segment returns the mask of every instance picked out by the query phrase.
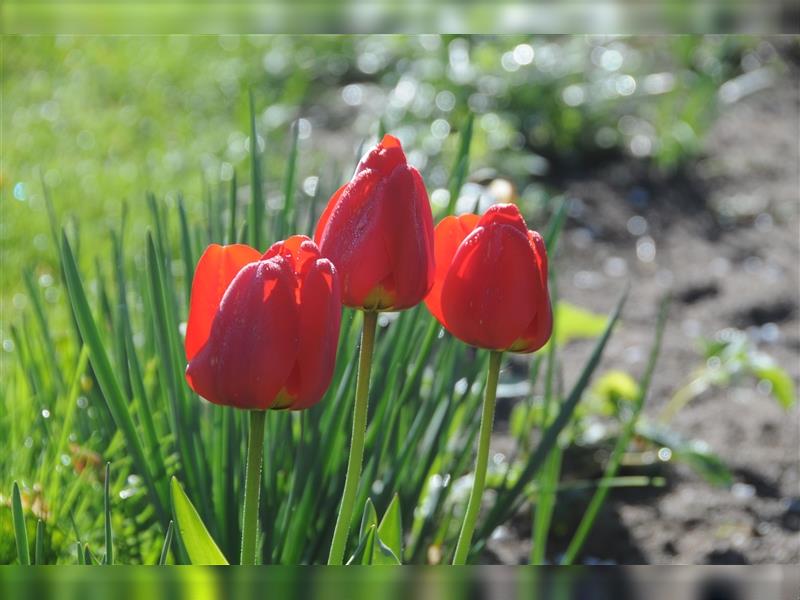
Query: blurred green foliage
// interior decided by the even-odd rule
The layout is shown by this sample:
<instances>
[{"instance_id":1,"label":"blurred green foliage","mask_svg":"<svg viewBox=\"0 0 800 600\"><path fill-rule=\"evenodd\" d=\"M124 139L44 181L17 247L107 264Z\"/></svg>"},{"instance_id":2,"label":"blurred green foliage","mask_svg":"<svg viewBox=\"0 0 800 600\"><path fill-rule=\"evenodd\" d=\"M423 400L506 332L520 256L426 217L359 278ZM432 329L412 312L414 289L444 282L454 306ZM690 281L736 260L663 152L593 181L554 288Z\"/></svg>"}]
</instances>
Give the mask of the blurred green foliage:
<instances>
[{"instance_id":1,"label":"blurred green foliage","mask_svg":"<svg viewBox=\"0 0 800 600\"><path fill-rule=\"evenodd\" d=\"M205 242L235 239L250 198L251 153L248 94L254 99L267 223L289 222L294 230L308 232L327 195L352 171L359 148L383 128L398 135L423 173L437 211L449 205L448 179L459 154L459 129L475 114L469 173L474 180L501 175L514 183L523 199L546 198L548 181L608 157L630 156L671 168L697 151L716 110L720 88L749 70L779 68L772 46L754 38L442 37L59 37L4 38L0 244L2 254L0 332L9 373L0 387L0 429L14 453L0 460L0 481L22 478L30 539L34 517L48 518L47 534L61 561L72 561L73 546L103 556L102 463L112 458L115 554L126 561L155 563L162 548L168 476L177 472L217 542L230 555L237 543L236 474L241 465L243 425L238 416L202 404L184 387L179 339L190 269ZM448 483L469 474L467 443L476 435L482 361L439 331L422 308L384 322L374 394L379 398L367 447L373 451L364 481L388 474L379 493L362 485L360 499L377 496L376 508L383 514L397 489L410 535L404 558L416 562L447 540L453 519ZM274 516L265 535L267 558L288 563L319 558L341 479L344 420L353 385L350 366L358 322L351 314L344 322L337 377L326 402L302 419L279 414L269 424L272 462L264 509ZM556 307L557 321L569 317L559 339L602 335L582 377L555 411L561 392L545 391L551 412L532 405L516 419L549 425L547 444L534 448L522 443L514 479L504 480L481 539L523 502L525 479L535 475L571 419L615 321L565 305ZM297 171L286 177L293 122L297 133ZM310 461L314 469L294 469L297 448L326 460ZM304 518L293 518L286 491L297 487ZM383 531L367 526L365 544L385 539ZM285 190L296 188L292 214L283 210ZM43 189L49 189L56 218L49 224ZM8 530L6 500L0 497L0 530ZM70 291L62 287L60 269L69 269Z\"/></svg>"},{"instance_id":2,"label":"blurred green foliage","mask_svg":"<svg viewBox=\"0 0 800 600\"><path fill-rule=\"evenodd\" d=\"M122 200L131 203L129 224L133 237L140 240L144 225L143 194L149 190L170 205L183 193L190 218L202 211L202 197L229 186L235 170L242 170L249 156L248 89L253 89L264 160L268 210L279 208L290 124L298 118L300 161L297 180L302 198L329 193L352 168L352 156L365 139L377 134L379 119L408 146L411 161L421 168L435 202L445 203L449 161L457 150L456 133L470 110L477 115L471 161L475 168L490 167L514 182L524 195L536 195L547 175L592 164L605 154L627 153L671 167L698 150L715 111L719 86L747 70L781 67L772 44L755 38L678 36L653 38L522 36L423 36L54 36L4 37L2 58L3 84L0 246L6 266L0 275L0 300L15 313L26 302L16 266L35 266L36 281L45 288L54 280L55 257L47 240L42 181L53 190L53 201L60 214L78 216L88 239L98 239L119 222ZM239 177L241 195L247 196L247 178ZM60 292L53 288L45 297L55 303Z\"/></svg>"}]
</instances>

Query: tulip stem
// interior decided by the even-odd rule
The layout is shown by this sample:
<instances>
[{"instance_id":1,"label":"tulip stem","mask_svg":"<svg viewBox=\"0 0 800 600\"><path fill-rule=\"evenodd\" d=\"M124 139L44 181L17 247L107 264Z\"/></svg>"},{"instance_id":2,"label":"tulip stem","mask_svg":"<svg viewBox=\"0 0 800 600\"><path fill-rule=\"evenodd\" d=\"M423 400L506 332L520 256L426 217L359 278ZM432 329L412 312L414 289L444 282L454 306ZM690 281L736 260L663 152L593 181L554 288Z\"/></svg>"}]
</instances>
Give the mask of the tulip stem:
<instances>
[{"instance_id":1,"label":"tulip stem","mask_svg":"<svg viewBox=\"0 0 800 600\"><path fill-rule=\"evenodd\" d=\"M378 313L374 311L363 311L363 326L359 359L351 444L342 499L335 527L328 560L329 565L342 565L362 468L367 416L369 385L373 350Z\"/></svg>"},{"instance_id":2,"label":"tulip stem","mask_svg":"<svg viewBox=\"0 0 800 600\"><path fill-rule=\"evenodd\" d=\"M249 430L243 512L240 565L256 565L256 554L259 504L261 487L261 475L263 459L263 447L266 410L250 410L249 415Z\"/></svg>"},{"instance_id":3,"label":"tulip stem","mask_svg":"<svg viewBox=\"0 0 800 600\"><path fill-rule=\"evenodd\" d=\"M503 351L492 351L490 355L490 361L482 412L479 436L479 443L475 469L473 486L470 495L461 531L458 540L452 565L462 565L466 564L475 527L481 504L485 483L489 452L496 400L496 393Z\"/></svg>"}]
</instances>

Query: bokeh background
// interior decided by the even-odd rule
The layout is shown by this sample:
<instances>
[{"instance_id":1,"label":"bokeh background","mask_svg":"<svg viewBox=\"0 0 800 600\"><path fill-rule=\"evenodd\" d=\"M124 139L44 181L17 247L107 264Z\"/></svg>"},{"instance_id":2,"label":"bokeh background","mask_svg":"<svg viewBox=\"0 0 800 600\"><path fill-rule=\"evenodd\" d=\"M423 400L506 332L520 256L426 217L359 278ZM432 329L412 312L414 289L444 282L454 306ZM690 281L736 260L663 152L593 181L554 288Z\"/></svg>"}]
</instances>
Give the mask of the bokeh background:
<instances>
[{"instance_id":1,"label":"bokeh background","mask_svg":"<svg viewBox=\"0 0 800 600\"><path fill-rule=\"evenodd\" d=\"M424 177L435 209L445 207L455 192L460 213L501 200L518 202L532 228L542 227L555 201L568 201L567 227L555 266L560 297L591 311L608 313L626 280L631 282L632 296L621 333L612 341L605 366L620 373L641 371L653 329L654 306L666 290L676 298L647 413L667 419L683 455L631 454L625 467L671 476L658 488L614 491L588 543L589 556L600 562L750 563L796 562L800 556L800 437L795 389L800 373L798 166L800 41L794 36L249 36L217 36L3 36L2 41L2 165L0 169L0 308L1 368L16 355L9 327L32 317L22 271L42 290L60 331L67 318L44 202L45 187L68 228L80 227L84 272L103 272L110 228L118 226L126 205L128 240L143 240L147 224L146 191L171 208L182 198L192 220L216 221L207 199L224 196L234 180L243 203L249 196L249 99L251 95L263 158L268 214L282 208L281 181L294 127L298 136L298 202L315 211L314 198L325 198L351 173L361 149L385 129L398 136ZM527 557L530 532L512 523L496 532L486 559L513 564ZM590 418L585 428L587 454L573 453L568 468L579 478L596 466L596 440L614 434ZM494 451L507 454L514 425L512 403L521 393L511 380L502 397ZM473 126L468 183L460 190L447 189L461 131ZM573 531L576 514L566 493L555 511L553 537ZM562 379L570 381L592 346L578 341L568 347ZM144 249L133 254L141 269Z\"/></svg>"}]
</instances>

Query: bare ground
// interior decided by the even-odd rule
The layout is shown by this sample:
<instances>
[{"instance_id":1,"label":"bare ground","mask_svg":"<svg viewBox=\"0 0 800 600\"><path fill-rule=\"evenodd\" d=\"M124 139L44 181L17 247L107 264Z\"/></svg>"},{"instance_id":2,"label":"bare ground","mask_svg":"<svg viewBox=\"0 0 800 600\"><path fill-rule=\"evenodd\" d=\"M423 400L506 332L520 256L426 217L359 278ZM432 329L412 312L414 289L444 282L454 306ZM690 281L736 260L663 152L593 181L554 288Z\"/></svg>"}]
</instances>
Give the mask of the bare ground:
<instances>
[{"instance_id":1,"label":"bare ground","mask_svg":"<svg viewBox=\"0 0 800 600\"><path fill-rule=\"evenodd\" d=\"M707 140L701 158L677 174L663 176L637 161L616 161L564 179L560 184L574 201L557 264L560 297L599 312L608 312L617 300L624 281L630 279L632 287L623 322L611 342L601 370L619 368L638 375L643 370L652 337L659 298L669 289L674 296L659 365L644 414L653 417L702 362L697 341L730 326L746 330L798 382L800 375L800 177L800 78L796 64L767 88L725 108ZM713 487L685 465L665 465L666 487L612 492L587 543L581 560L626 563L798 563L800 554L800 412L797 406L786 412L751 379L731 387L704 392L678 413L671 426L684 437L705 440L730 468L737 482L730 488ZM526 562L530 546L530 514L521 514L511 530L493 541L486 559L509 563ZM547 557L553 561L566 546L589 497L560 495ZM592 344L575 342L565 354L565 381L571 382ZM505 426L501 419L494 444L502 450ZM643 216L648 228L643 235L633 235L643 222L629 220Z\"/></svg>"}]
</instances>

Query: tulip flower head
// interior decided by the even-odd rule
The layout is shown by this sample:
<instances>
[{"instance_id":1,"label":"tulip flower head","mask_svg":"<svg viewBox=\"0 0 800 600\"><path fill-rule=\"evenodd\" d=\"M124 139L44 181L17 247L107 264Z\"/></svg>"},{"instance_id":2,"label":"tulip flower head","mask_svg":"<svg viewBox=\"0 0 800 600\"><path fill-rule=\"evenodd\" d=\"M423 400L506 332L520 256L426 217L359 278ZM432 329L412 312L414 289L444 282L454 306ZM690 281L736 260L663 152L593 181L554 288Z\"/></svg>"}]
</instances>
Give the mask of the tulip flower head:
<instances>
[{"instance_id":1,"label":"tulip flower head","mask_svg":"<svg viewBox=\"0 0 800 600\"><path fill-rule=\"evenodd\" d=\"M482 216L471 214L445 217L435 228L435 282L425 301L430 311L447 330L466 343L486 349L527 353L540 349L549 339L552 329L552 315L547 284L547 255L542 237L536 231L530 231L516 206L512 204L496 204Z\"/></svg>"},{"instance_id":2,"label":"tulip flower head","mask_svg":"<svg viewBox=\"0 0 800 600\"><path fill-rule=\"evenodd\" d=\"M210 245L200 259L194 275L185 343L187 361L186 378L191 388L210 402L246 409L305 409L319 401L330 383L334 368L341 316L341 303L338 277L333 264L321 256L318 247L306 236L293 236L272 246L262 255L255 249L239 244L224 246Z\"/></svg>"},{"instance_id":3,"label":"tulip flower head","mask_svg":"<svg viewBox=\"0 0 800 600\"><path fill-rule=\"evenodd\" d=\"M315 238L322 254L334 263L341 279L343 303L348 306L368 310L398 310L412 307L422 301L433 283L433 220L428 196L419 171L408 165L400 141L387 134L360 162L352 179L332 196L316 227Z\"/></svg>"}]
</instances>

